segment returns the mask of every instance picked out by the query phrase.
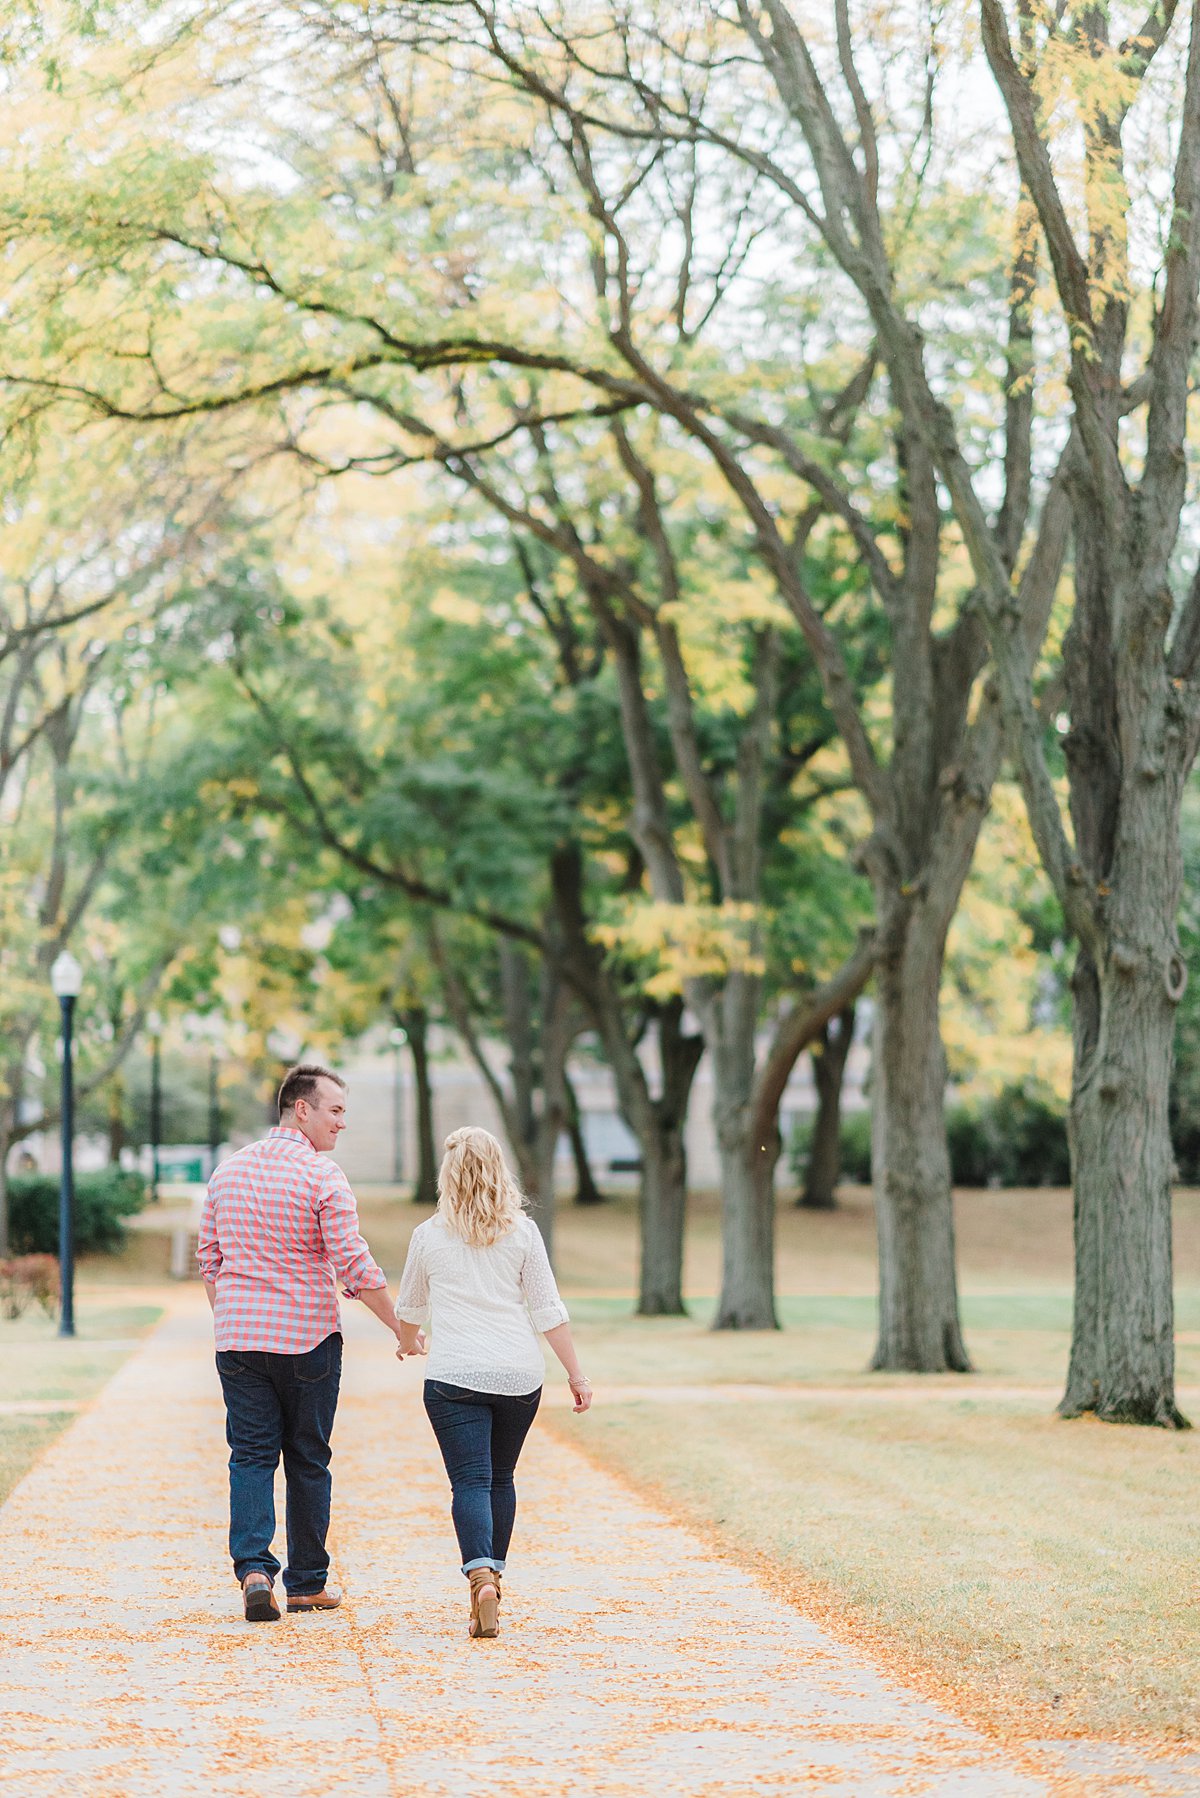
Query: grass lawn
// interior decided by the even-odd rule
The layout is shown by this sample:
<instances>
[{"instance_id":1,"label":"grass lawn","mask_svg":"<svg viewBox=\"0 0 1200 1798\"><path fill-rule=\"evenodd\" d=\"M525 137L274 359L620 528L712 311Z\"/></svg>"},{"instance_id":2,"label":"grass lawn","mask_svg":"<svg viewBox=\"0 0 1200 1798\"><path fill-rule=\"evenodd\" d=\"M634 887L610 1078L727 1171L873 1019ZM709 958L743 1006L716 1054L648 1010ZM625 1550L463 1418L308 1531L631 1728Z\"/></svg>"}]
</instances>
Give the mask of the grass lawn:
<instances>
[{"instance_id":1,"label":"grass lawn","mask_svg":"<svg viewBox=\"0 0 1200 1798\"><path fill-rule=\"evenodd\" d=\"M849 1392L835 1403L789 1392L776 1402L657 1402L629 1397L607 1405L601 1400L580 1427L560 1410L547 1411L551 1427L751 1560L836 1631L876 1649L900 1676L917 1680L1009 1735L1035 1739L1078 1733L1192 1737L1197 1732L1200 1608L1195 1552L1195 1502L1200 1461L1194 1437L1059 1422L1029 1398L935 1400L896 1389L882 1402Z\"/></svg>"},{"instance_id":2,"label":"grass lawn","mask_svg":"<svg viewBox=\"0 0 1200 1798\"><path fill-rule=\"evenodd\" d=\"M781 1332L718 1334L708 1328L719 1277L719 1217L711 1196L693 1204L686 1278L689 1318L644 1320L631 1315L636 1263L636 1209L628 1197L591 1211L562 1206L557 1221L557 1265L598 1402L583 1421L548 1405L545 1424L698 1526L717 1552L736 1554L834 1630L868 1647L896 1671L1013 1739L1095 1734L1159 1739L1200 1739L1200 1580L1196 1555L1200 1436L1063 1421L1053 1415L1068 1359L1071 1294L1071 1195L1059 1191L967 1192L955 1202L964 1314L975 1375L920 1378L868 1374L874 1327L875 1236L869 1193L850 1187L835 1214L805 1214L781 1202L778 1237ZM1200 1192L1179 1193L1176 1220L1178 1363L1183 1406L1200 1423ZM427 1213L380 1191L359 1200L365 1234L394 1282L412 1229ZM108 1281L162 1280L167 1245L144 1237L103 1271Z\"/></svg>"},{"instance_id":3,"label":"grass lawn","mask_svg":"<svg viewBox=\"0 0 1200 1798\"><path fill-rule=\"evenodd\" d=\"M585 1224L572 1216L560 1257L584 1356L600 1396L583 1424L551 1408L549 1425L710 1533L713 1543L749 1560L835 1630L870 1645L902 1677L916 1680L1008 1736L1034 1739L1079 1733L1186 1739L1200 1736L1200 1579L1195 1558L1200 1436L1061 1421L1052 1414L1066 1368L1070 1321L1070 1195L1058 1192L964 1193L956 1201L964 1317L977 1374L924 1380L865 1372L873 1341L875 1276L869 1195L851 1189L833 1217L780 1210L781 1333L731 1335L707 1329L716 1274L712 1218L702 1219L693 1256L693 1320L630 1319L627 1302L599 1293L600 1254L582 1255L584 1279L570 1280ZM1176 1236L1178 1359L1185 1404L1200 1423L1200 1194L1179 1194ZM765 1387L758 1397L720 1391L734 1383Z\"/></svg>"},{"instance_id":4,"label":"grass lawn","mask_svg":"<svg viewBox=\"0 0 1200 1798\"><path fill-rule=\"evenodd\" d=\"M0 1320L0 1503L5 1499L44 1447L72 1420L74 1409L87 1403L127 1357L136 1338L145 1334L162 1313L159 1307L148 1303L113 1303L90 1291L76 1298L76 1339L59 1339L56 1321L34 1306L18 1320ZM42 1411L31 1408L43 1404L55 1408Z\"/></svg>"}]
</instances>

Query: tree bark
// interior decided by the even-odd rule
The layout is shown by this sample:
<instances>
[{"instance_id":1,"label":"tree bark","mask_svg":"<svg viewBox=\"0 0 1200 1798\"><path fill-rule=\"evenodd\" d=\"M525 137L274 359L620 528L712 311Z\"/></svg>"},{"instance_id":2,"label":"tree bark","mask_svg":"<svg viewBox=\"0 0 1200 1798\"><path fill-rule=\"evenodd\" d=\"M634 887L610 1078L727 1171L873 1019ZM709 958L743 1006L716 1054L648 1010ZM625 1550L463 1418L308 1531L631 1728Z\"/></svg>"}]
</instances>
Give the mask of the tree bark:
<instances>
[{"instance_id":1,"label":"tree bark","mask_svg":"<svg viewBox=\"0 0 1200 1798\"><path fill-rule=\"evenodd\" d=\"M127 1134L125 1118L125 1092L123 1077L118 1073L110 1080L108 1095L108 1157L111 1165L119 1167L122 1153L127 1141Z\"/></svg>"},{"instance_id":2,"label":"tree bark","mask_svg":"<svg viewBox=\"0 0 1200 1798\"><path fill-rule=\"evenodd\" d=\"M557 949L546 950L541 965L536 1023L529 967L522 953L504 942L499 945L504 1033L511 1054L507 1085L493 1067L473 1018L469 998L433 929L430 944L455 1025L492 1095L530 1208L551 1256L553 1252L554 1194L554 1163L558 1140L566 1125L567 1105L565 1087L566 1060L573 1034L572 998L561 976Z\"/></svg>"},{"instance_id":3,"label":"tree bark","mask_svg":"<svg viewBox=\"0 0 1200 1798\"><path fill-rule=\"evenodd\" d=\"M566 1124L576 1171L576 1191L573 1203L585 1207L603 1204L606 1198L597 1185L588 1155L577 1096L573 1083L567 1075L564 1081L567 1105Z\"/></svg>"},{"instance_id":4,"label":"tree bark","mask_svg":"<svg viewBox=\"0 0 1200 1798\"><path fill-rule=\"evenodd\" d=\"M657 1019L661 1066L661 1091L654 1095L635 1051L630 1046L616 1075L623 1116L637 1138L643 1162L639 1210L640 1251L638 1316L686 1316L683 1273L687 1194L686 1120L693 1082L703 1051L703 1037L685 1030L682 1000L674 999L661 1008Z\"/></svg>"},{"instance_id":5,"label":"tree bark","mask_svg":"<svg viewBox=\"0 0 1200 1798\"><path fill-rule=\"evenodd\" d=\"M755 1066L755 1028L758 1012L760 980L743 972L730 972L709 1006L705 1035L712 1051L714 1067L714 1119L721 1173L723 1270L714 1329L778 1329L774 1290L775 1235L774 1226L774 1174L779 1152L777 1123L769 1142L755 1128L754 1086Z\"/></svg>"},{"instance_id":6,"label":"tree bark","mask_svg":"<svg viewBox=\"0 0 1200 1798\"><path fill-rule=\"evenodd\" d=\"M896 934L877 967L872 1127L872 1177L876 1204L880 1283L879 1337L871 1365L875 1370L929 1372L971 1369L959 1324L951 1182L944 1118L945 1057L939 1030L938 1007L944 936L941 920L916 912Z\"/></svg>"},{"instance_id":7,"label":"tree bark","mask_svg":"<svg viewBox=\"0 0 1200 1798\"><path fill-rule=\"evenodd\" d=\"M1071 1356L1061 1412L1068 1417L1091 1411L1107 1421L1185 1427L1175 1396L1171 1196L1173 1160L1168 1113L1176 1009L1186 978L1175 930L1182 875L1179 842L1179 812L1183 787L1176 756L1172 773L1124 775L1107 878L1109 897L1100 915L1099 956L1081 949L1074 974L1074 1071L1070 1121L1074 1198L1076 1277Z\"/></svg>"},{"instance_id":8,"label":"tree bark","mask_svg":"<svg viewBox=\"0 0 1200 1798\"><path fill-rule=\"evenodd\" d=\"M682 1283L687 1171L684 1135L691 1089L703 1049L703 1038L685 1029L683 1000L674 998L658 1006L655 1012L661 1068L661 1092L655 1094L640 1056L616 975L587 933L583 909L583 863L577 846L554 857L553 876L556 912L567 966L575 991L582 996L602 1040L615 1081L620 1113L638 1142L642 1165L639 1213L639 1316L685 1315Z\"/></svg>"},{"instance_id":9,"label":"tree bark","mask_svg":"<svg viewBox=\"0 0 1200 1798\"><path fill-rule=\"evenodd\" d=\"M639 1208L640 1260L637 1316L686 1316L683 1288L683 1263L686 1215L686 1157L681 1130L655 1128L652 1124L639 1139L643 1165Z\"/></svg>"},{"instance_id":10,"label":"tree bark","mask_svg":"<svg viewBox=\"0 0 1200 1798\"><path fill-rule=\"evenodd\" d=\"M7 1128L0 1128L0 1258L7 1258L11 1252L10 1212L8 1180L8 1158L11 1148L11 1138Z\"/></svg>"},{"instance_id":11,"label":"tree bark","mask_svg":"<svg viewBox=\"0 0 1200 1798\"><path fill-rule=\"evenodd\" d=\"M499 944L505 996L506 1034L512 1054L512 1097L508 1121L513 1148L520 1158L529 1208L542 1233L548 1253L552 1256L555 1202L554 1167L558 1142L567 1124L566 1061L573 1032L570 1021L571 1001L553 952L543 957L540 971L536 1027L529 970L525 956L508 943Z\"/></svg>"},{"instance_id":12,"label":"tree bark","mask_svg":"<svg viewBox=\"0 0 1200 1798\"><path fill-rule=\"evenodd\" d=\"M437 1182L438 1158L435 1145L432 1084L428 1048L428 1012L422 1007L410 1007L400 1014L413 1059L418 1164L417 1177L412 1196L412 1202L420 1205L434 1205L437 1201Z\"/></svg>"},{"instance_id":13,"label":"tree bark","mask_svg":"<svg viewBox=\"0 0 1200 1798\"><path fill-rule=\"evenodd\" d=\"M801 1208L827 1210L836 1208L836 1190L841 1170L840 1136L842 1091L847 1060L853 1037L856 1008L852 1005L838 1016L836 1030L826 1024L812 1050L811 1059L818 1101L813 1127L803 1190L797 1202Z\"/></svg>"},{"instance_id":14,"label":"tree bark","mask_svg":"<svg viewBox=\"0 0 1200 1798\"><path fill-rule=\"evenodd\" d=\"M687 1193L686 1120L693 1081L703 1050L703 1038L684 1029L682 1001L672 1000L661 1009L658 1018L662 1089L656 1096L639 1057L614 1010L609 1008L603 1033L616 1083L621 1115L638 1142L642 1166L639 1200L639 1285L637 1314L645 1316L686 1316L683 1288L683 1264Z\"/></svg>"}]
</instances>

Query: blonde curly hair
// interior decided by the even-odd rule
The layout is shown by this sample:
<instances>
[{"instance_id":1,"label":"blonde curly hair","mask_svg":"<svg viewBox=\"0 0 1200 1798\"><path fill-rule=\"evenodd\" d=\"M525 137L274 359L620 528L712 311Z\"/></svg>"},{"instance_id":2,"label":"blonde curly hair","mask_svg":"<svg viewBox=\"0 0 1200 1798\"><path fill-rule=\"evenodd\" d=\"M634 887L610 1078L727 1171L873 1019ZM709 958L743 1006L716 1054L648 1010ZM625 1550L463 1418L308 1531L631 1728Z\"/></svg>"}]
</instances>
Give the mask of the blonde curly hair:
<instances>
[{"instance_id":1,"label":"blonde curly hair","mask_svg":"<svg viewBox=\"0 0 1200 1798\"><path fill-rule=\"evenodd\" d=\"M524 1209L525 1197L505 1162L501 1145L491 1134L481 1128L469 1127L453 1131L445 1141L443 1158L438 1175L438 1212L452 1231L471 1246L488 1247L513 1229Z\"/></svg>"}]
</instances>

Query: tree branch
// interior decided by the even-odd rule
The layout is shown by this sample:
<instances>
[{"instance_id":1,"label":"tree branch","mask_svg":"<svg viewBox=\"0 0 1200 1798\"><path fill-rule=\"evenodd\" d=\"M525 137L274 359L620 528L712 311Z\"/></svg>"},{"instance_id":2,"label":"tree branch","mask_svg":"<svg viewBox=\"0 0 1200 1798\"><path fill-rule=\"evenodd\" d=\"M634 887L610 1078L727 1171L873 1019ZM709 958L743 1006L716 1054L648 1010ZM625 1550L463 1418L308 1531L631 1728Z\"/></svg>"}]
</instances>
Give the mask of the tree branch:
<instances>
[{"instance_id":1,"label":"tree branch","mask_svg":"<svg viewBox=\"0 0 1200 1798\"><path fill-rule=\"evenodd\" d=\"M858 996L872 974L878 949L875 932L864 929L852 954L832 978L810 993L796 1000L781 1016L755 1080L751 1101L757 1142L765 1140L773 1128L788 1079L801 1052L815 1039L824 1026Z\"/></svg>"},{"instance_id":2,"label":"tree branch","mask_svg":"<svg viewBox=\"0 0 1200 1798\"><path fill-rule=\"evenodd\" d=\"M414 900L473 919L502 935L542 950L545 941L539 932L488 907L468 907L447 890L436 887L391 865L380 862L346 842L334 828L323 805L269 702L259 693L241 667L237 677L243 692L267 723L291 771L294 782L305 801L320 840L350 866L401 891Z\"/></svg>"}]
</instances>

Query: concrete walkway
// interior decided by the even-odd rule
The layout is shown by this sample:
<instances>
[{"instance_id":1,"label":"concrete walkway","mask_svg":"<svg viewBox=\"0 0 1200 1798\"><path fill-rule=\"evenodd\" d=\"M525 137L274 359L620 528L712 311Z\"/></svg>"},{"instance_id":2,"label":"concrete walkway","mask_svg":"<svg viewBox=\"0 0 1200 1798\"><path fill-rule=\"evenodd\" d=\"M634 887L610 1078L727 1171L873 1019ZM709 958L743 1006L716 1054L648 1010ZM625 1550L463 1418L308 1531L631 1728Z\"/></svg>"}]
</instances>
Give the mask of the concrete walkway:
<instances>
[{"instance_id":1,"label":"concrete walkway","mask_svg":"<svg viewBox=\"0 0 1200 1798\"><path fill-rule=\"evenodd\" d=\"M740 1794L1018 1798L1051 1792L1200 1791L1200 1783L1109 1780L1116 1764L1095 1765L1064 1783L1057 1755L1017 1764L949 1714L901 1689L679 1526L536 1428L522 1465L521 1506L499 1640L475 1645L465 1638L465 1587L455 1563L445 1480L419 1401L420 1365L396 1363L373 1320L351 1315L335 1460L335 1569L349 1596L340 1613L251 1628L243 1622L226 1556L223 1421L204 1297L194 1287L0 1509L0 1789L6 1793L151 1798L195 1793L462 1798L475 1793L541 1798L739 1798Z\"/></svg>"}]
</instances>

